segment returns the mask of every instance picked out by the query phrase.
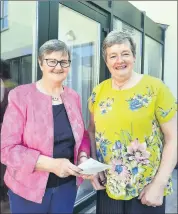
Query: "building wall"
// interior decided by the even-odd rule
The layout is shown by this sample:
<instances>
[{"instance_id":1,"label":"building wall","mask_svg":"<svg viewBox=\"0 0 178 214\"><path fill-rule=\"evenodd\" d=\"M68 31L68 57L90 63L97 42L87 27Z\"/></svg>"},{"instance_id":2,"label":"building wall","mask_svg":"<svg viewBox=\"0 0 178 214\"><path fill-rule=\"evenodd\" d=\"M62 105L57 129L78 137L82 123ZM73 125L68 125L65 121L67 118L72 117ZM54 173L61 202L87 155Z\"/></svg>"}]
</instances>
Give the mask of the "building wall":
<instances>
[{"instance_id":1,"label":"building wall","mask_svg":"<svg viewBox=\"0 0 178 214\"><path fill-rule=\"evenodd\" d=\"M1 33L1 54L4 59L16 57L32 53L32 48L34 41L34 30L36 14L36 1L8 1L8 9L9 29ZM169 25L169 26L166 32L165 57L165 68L164 81L170 88L177 98L177 1L165 1L161 2L161 10L160 7L160 1L153 1L155 2L147 1L128 1L133 5L140 10L145 11L146 13L153 21ZM85 36L82 40L85 38L90 40L92 37L96 38L96 35L91 34L87 32L88 38ZM89 25L93 23L88 22L88 29L90 29ZM76 19L78 18L74 16L72 20ZM62 9L60 16L63 16ZM78 28L77 32L82 28ZM83 34L77 33L79 35L78 36ZM21 11L18 14L17 11ZM80 42L82 41L78 38ZM65 25L62 27L65 28ZM172 15L165 15L170 14ZM86 19L85 22L86 25Z\"/></svg>"},{"instance_id":2,"label":"building wall","mask_svg":"<svg viewBox=\"0 0 178 214\"><path fill-rule=\"evenodd\" d=\"M140 10L145 11L147 16L153 20L155 22L169 25L168 29L166 31L165 52L165 62L164 66L165 66L164 80L165 82L169 87L175 96L177 97L177 1L129 1L129 2Z\"/></svg>"},{"instance_id":3,"label":"building wall","mask_svg":"<svg viewBox=\"0 0 178 214\"><path fill-rule=\"evenodd\" d=\"M2 32L1 35L1 50L2 58L6 59L11 58L12 58L32 53L33 37L33 31L36 15L36 2L34 1L8 1L8 18L9 24L8 29Z\"/></svg>"}]
</instances>

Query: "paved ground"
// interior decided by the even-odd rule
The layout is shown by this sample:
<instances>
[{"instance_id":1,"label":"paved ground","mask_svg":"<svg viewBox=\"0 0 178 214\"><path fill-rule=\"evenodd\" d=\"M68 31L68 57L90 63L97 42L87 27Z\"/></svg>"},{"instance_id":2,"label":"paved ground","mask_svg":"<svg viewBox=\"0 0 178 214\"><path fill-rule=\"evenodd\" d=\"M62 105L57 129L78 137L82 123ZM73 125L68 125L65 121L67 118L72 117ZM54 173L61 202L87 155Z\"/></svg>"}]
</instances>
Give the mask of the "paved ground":
<instances>
[{"instance_id":1,"label":"paved ground","mask_svg":"<svg viewBox=\"0 0 178 214\"><path fill-rule=\"evenodd\" d=\"M169 214L178 214L177 197L177 170L174 170L173 175L173 183L174 193L170 196L167 197L166 206L166 213ZM8 214L10 213L9 209L9 205L8 202L4 203L5 202L1 202L1 209L0 213L4 214ZM82 214L85 213L91 213L95 214L96 213L95 210L95 203L93 203L88 209L82 212Z\"/></svg>"},{"instance_id":2,"label":"paved ground","mask_svg":"<svg viewBox=\"0 0 178 214\"><path fill-rule=\"evenodd\" d=\"M178 207L177 202L178 198L176 197L178 197L177 186L177 176L178 170L174 170L173 175L173 187L174 191L173 194L167 197L166 206L166 213L173 214L178 214Z\"/></svg>"}]
</instances>

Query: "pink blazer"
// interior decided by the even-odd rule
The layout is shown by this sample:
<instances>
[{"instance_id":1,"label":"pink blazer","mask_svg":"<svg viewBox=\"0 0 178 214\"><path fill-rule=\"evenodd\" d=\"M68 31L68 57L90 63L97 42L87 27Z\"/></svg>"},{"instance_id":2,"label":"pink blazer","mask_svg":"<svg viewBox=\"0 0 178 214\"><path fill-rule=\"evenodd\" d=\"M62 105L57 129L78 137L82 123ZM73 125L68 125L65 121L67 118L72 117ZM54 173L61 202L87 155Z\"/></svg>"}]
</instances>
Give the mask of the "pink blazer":
<instances>
[{"instance_id":1,"label":"pink blazer","mask_svg":"<svg viewBox=\"0 0 178 214\"><path fill-rule=\"evenodd\" d=\"M40 92L38 90L35 83L31 83L33 84L21 85L10 91L8 99L8 105L4 117L1 132L1 162L7 166L6 172L4 178L6 184L13 192L26 199L34 202L41 203L44 195L49 174L48 172L36 171L34 170L37 161L40 154L52 157L53 153L53 126L52 103L51 97ZM64 87L64 91L61 95L61 97L65 106L72 129L75 140L74 159L76 165L77 163L77 158L80 151L85 151L89 156L90 150L90 143L88 133L85 131L82 116L80 100L79 95L73 90L67 87ZM79 179L77 183L79 186Z\"/></svg>"}]
</instances>

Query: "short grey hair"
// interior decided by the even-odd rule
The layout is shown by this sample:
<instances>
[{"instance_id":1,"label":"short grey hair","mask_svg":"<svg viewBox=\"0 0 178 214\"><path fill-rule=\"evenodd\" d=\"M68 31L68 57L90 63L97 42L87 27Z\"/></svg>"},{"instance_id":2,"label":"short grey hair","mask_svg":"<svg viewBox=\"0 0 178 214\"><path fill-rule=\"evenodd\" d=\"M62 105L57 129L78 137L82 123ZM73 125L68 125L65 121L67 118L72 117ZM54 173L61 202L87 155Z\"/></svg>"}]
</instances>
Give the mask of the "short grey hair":
<instances>
[{"instance_id":1,"label":"short grey hair","mask_svg":"<svg viewBox=\"0 0 178 214\"><path fill-rule=\"evenodd\" d=\"M67 45L62 41L55 39L51 40L50 40L44 43L39 49L38 55L38 59L42 62L45 54L49 54L53 52L58 52L58 51L62 53L64 55L68 55L70 61L71 56L70 51Z\"/></svg>"},{"instance_id":2,"label":"short grey hair","mask_svg":"<svg viewBox=\"0 0 178 214\"><path fill-rule=\"evenodd\" d=\"M132 53L135 58L136 54L136 45L133 39L129 34L117 31L118 30L113 30L115 31L111 31L106 37L103 42L102 49L102 54L105 61L106 61L107 55L106 50L107 48L112 46L116 44L122 44L128 42L129 42Z\"/></svg>"}]
</instances>

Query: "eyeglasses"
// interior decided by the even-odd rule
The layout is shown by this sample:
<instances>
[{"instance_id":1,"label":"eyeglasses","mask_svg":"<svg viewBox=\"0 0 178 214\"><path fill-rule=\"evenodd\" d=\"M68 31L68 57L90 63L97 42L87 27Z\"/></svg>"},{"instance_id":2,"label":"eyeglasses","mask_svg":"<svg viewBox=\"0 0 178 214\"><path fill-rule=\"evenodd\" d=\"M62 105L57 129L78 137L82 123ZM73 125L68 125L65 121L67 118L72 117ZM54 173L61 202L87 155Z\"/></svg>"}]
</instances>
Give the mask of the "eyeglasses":
<instances>
[{"instance_id":1,"label":"eyeglasses","mask_svg":"<svg viewBox=\"0 0 178 214\"><path fill-rule=\"evenodd\" d=\"M56 67L58 63L59 63L61 67L66 68L70 66L71 60L65 60L67 61L63 60L59 61L55 59L43 59L48 63L46 64L50 67Z\"/></svg>"}]
</instances>

